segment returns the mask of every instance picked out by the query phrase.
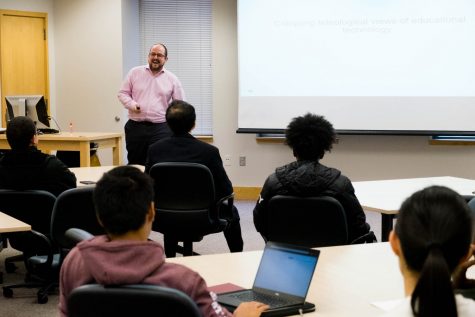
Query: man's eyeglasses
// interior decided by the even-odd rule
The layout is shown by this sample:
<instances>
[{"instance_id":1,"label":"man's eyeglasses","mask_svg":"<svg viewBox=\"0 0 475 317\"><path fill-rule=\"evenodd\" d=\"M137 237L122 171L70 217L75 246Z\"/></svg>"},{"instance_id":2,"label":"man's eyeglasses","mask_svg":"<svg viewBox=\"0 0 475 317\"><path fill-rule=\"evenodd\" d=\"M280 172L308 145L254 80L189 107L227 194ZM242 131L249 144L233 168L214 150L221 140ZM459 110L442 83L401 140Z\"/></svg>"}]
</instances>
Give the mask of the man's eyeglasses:
<instances>
[{"instance_id":1,"label":"man's eyeglasses","mask_svg":"<svg viewBox=\"0 0 475 317\"><path fill-rule=\"evenodd\" d=\"M160 53L149 53L149 56L152 57L164 58L166 56Z\"/></svg>"}]
</instances>

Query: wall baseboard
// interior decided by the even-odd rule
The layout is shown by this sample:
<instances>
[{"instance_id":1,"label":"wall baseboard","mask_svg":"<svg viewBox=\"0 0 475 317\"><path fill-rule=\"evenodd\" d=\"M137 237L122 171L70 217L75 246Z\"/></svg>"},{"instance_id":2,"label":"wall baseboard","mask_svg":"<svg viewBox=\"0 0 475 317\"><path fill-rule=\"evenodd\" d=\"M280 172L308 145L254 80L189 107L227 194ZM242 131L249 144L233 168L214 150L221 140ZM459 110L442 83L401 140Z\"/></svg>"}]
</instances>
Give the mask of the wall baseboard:
<instances>
[{"instance_id":1,"label":"wall baseboard","mask_svg":"<svg viewBox=\"0 0 475 317\"><path fill-rule=\"evenodd\" d=\"M257 201L258 198L262 188L260 187L234 187L235 199L238 200L253 200Z\"/></svg>"}]
</instances>

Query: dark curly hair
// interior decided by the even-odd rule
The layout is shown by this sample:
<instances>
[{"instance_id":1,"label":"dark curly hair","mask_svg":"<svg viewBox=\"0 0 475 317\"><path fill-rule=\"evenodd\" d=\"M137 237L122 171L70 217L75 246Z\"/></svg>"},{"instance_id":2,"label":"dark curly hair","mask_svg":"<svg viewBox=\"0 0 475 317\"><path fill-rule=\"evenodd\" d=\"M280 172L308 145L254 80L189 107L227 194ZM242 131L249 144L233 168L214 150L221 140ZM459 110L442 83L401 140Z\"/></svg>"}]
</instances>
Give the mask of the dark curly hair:
<instances>
[{"instance_id":1,"label":"dark curly hair","mask_svg":"<svg viewBox=\"0 0 475 317\"><path fill-rule=\"evenodd\" d=\"M330 151L336 140L336 133L333 127L333 125L322 116L314 115L316 114L307 113L307 114L292 119L285 132L286 143L293 151L295 157L299 160L317 160L322 159L326 151Z\"/></svg>"}]
</instances>

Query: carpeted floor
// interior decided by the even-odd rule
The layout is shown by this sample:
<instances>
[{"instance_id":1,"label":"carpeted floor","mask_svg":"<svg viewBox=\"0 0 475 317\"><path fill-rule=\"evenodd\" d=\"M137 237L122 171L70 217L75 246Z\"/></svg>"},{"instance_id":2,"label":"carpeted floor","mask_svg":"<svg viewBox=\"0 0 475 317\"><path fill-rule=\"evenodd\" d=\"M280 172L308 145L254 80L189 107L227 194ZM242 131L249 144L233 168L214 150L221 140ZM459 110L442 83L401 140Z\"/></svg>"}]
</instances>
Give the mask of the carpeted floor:
<instances>
[{"instance_id":1,"label":"carpeted floor","mask_svg":"<svg viewBox=\"0 0 475 317\"><path fill-rule=\"evenodd\" d=\"M0 317L25 317L29 316L44 317L58 316L57 308L58 302L58 293L50 295L48 303L44 304L37 304L36 299L36 289L22 289L15 289L13 298L7 299L2 296L0 298ZM236 201L236 205L240 213L242 231L244 243L244 251L261 250L264 246L264 242L259 233L255 230L252 219L252 213L255 203L254 201ZM202 255L229 252L226 242L222 233L205 236L202 241L194 244L194 250ZM366 213L368 222L378 238L380 240L381 232L380 214L371 212ZM24 276L24 270L22 264L16 272L11 274L3 273L4 285L21 282ZM4 259L8 257L19 253L11 248L7 248L0 252L0 271L5 272L4 265ZM162 242L162 235L155 232L151 234L151 239Z\"/></svg>"}]
</instances>

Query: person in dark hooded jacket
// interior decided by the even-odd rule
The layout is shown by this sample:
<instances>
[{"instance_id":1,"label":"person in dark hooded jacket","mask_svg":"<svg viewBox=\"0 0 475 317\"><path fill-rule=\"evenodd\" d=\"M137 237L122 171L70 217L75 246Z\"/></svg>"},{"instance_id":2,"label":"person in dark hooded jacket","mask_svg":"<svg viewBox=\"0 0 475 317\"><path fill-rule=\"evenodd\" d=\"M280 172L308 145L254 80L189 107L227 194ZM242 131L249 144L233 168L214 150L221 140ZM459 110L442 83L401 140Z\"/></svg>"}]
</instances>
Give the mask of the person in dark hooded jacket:
<instances>
[{"instance_id":1,"label":"person in dark hooded jacket","mask_svg":"<svg viewBox=\"0 0 475 317\"><path fill-rule=\"evenodd\" d=\"M60 284L59 313L61 317L68 317L69 313L67 300L72 291L81 285L93 283L104 285L150 284L168 287L180 290L189 296L197 305L204 317L257 317L270 306L256 302L241 303L232 315L226 308L219 306L216 294L208 289L206 282L199 274L182 265L166 262L163 245L148 239L155 216L153 179L135 167L129 166L119 166L104 174L95 187L93 197L97 218L107 234L80 242L66 257L60 271Z\"/></svg>"},{"instance_id":2,"label":"person in dark hooded jacket","mask_svg":"<svg viewBox=\"0 0 475 317\"><path fill-rule=\"evenodd\" d=\"M254 216L254 223L257 230L267 242L267 231L266 222L268 210L268 202L275 195L287 195L307 197L318 196L331 196L338 200L342 205L345 211L348 224L349 241L351 241L369 232L371 227L366 223L365 214L355 194L351 181L338 170L323 165L319 162L324 156L325 152L330 151L336 139L336 134L332 124L322 116L307 113L303 116L293 118L285 131L286 143L293 151L296 161L278 168L266 179L258 200L253 212Z\"/></svg>"}]
</instances>

